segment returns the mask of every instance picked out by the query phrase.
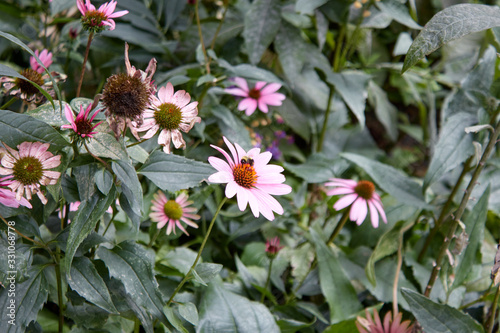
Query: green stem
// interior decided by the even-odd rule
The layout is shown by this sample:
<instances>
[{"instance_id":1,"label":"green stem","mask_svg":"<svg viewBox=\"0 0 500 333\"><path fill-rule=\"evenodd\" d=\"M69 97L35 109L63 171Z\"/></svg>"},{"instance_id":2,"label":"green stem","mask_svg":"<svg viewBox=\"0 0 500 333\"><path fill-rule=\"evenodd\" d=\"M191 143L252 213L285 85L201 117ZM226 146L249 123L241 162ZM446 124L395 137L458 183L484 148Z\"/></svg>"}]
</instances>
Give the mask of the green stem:
<instances>
[{"instance_id":1,"label":"green stem","mask_svg":"<svg viewBox=\"0 0 500 333\"><path fill-rule=\"evenodd\" d=\"M128 148L132 147L136 145L138 145L148 140L149 139L145 139L138 141L130 144L125 147Z\"/></svg>"},{"instance_id":2,"label":"green stem","mask_svg":"<svg viewBox=\"0 0 500 333\"><path fill-rule=\"evenodd\" d=\"M0 215L0 219L5 223L7 227L13 230L20 236L25 239L37 245L42 248L46 249L51 253L52 253L48 247L46 245L39 242L23 234L19 231L13 226L9 225L8 223L3 216Z\"/></svg>"},{"instance_id":3,"label":"green stem","mask_svg":"<svg viewBox=\"0 0 500 333\"><path fill-rule=\"evenodd\" d=\"M403 236L402 233L398 239L399 245L398 243L397 260L397 264L393 285L393 318L395 318L398 313L398 299L397 301L398 287L399 277L402 265L402 252Z\"/></svg>"},{"instance_id":4,"label":"green stem","mask_svg":"<svg viewBox=\"0 0 500 333\"><path fill-rule=\"evenodd\" d=\"M206 50L203 38L199 13L199 4L200 0L196 0L195 5L195 12L196 20L198 31L200 42L205 61L205 66L207 74L210 74L210 65L208 56Z\"/></svg>"},{"instance_id":5,"label":"green stem","mask_svg":"<svg viewBox=\"0 0 500 333\"><path fill-rule=\"evenodd\" d=\"M134 329L134 333L140 333L140 328L141 324L140 320L136 318L135 320Z\"/></svg>"},{"instance_id":6,"label":"green stem","mask_svg":"<svg viewBox=\"0 0 500 333\"><path fill-rule=\"evenodd\" d=\"M161 229L157 229L156 233L154 235L150 241L147 247L147 248L151 248L155 241L159 235L161 231Z\"/></svg>"},{"instance_id":7,"label":"green stem","mask_svg":"<svg viewBox=\"0 0 500 333\"><path fill-rule=\"evenodd\" d=\"M18 99L15 97L13 97L3 105L0 108L0 110L4 110L16 101Z\"/></svg>"},{"instance_id":8,"label":"green stem","mask_svg":"<svg viewBox=\"0 0 500 333\"><path fill-rule=\"evenodd\" d=\"M494 298L493 304L491 305L490 312L489 320L488 321L485 328L486 328L488 333L492 333L496 316L496 311L500 294L500 284L497 288Z\"/></svg>"},{"instance_id":9,"label":"green stem","mask_svg":"<svg viewBox=\"0 0 500 333\"><path fill-rule=\"evenodd\" d=\"M229 7L228 1L225 1L224 4L224 11L221 19L214 35L211 42L210 48L213 49L214 49L215 45L215 42L217 37L220 32L222 25L225 19L225 17Z\"/></svg>"},{"instance_id":10,"label":"green stem","mask_svg":"<svg viewBox=\"0 0 500 333\"><path fill-rule=\"evenodd\" d=\"M346 28L345 25L342 25L339 34L337 42L335 46L335 50L333 64L333 71L338 72L340 68L340 60L342 47L344 40L346 32Z\"/></svg>"},{"instance_id":11,"label":"green stem","mask_svg":"<svg viewBox=\"0 0 500 333\"><path fill-rule=\"evenodd\" d=\"M117 213L116 209L113 209L113 214L111 218L102 235L103 237L106 234L110 226L114 220L114 219L117 214Z\"/></svg>"},{"instance_id":12,"label":"green stem","mask_svg":"<svg viewBox=\"0 0 500 333\"><path fill-rule=\"evenodd\" d=\"M321 152L322 149L325 136L328 125L329 116L331 109L331 101L332 101L335 90L334 86L330 84L329 88L330 88L325 115L324 120L317 147L317 152Z\"/></svg>"},{"instance_id":13,"label":"green stem","mask_svg":"<svg viewBox=\"0 0 500 333\"><path fill-rule=\"evenodd\" d=\"M55 255L56 261L55 269L57 281L58 304L59 306L59 325L58 332L61 333L63 332L64 322L63 306L62 291L62 283L60 267L60 250L59 246L57 246Z\"/></svg>"},{"instance_id":14,"label":"green stem","mask_svg":"<svg viewBox=\"0 0 500 333\"><path fill-rule=\"evenodd\" d=\"M449 230L442 244L437 258L436 259L436 264L433 269L427 285L425 291L424 295L428 297L430 294L439 272L444 258L446 256L446 252L453 237L460 220L466 208L470 196L485 165L487 160L495 145L500 134L500 122L498 122L494 132L491 137L478 164L466 189L460 205L455 213Z\"/></svg>"},{"instance_id":15,"label":"green stem","mask_svg":"<svg viewBox=\"0 0 500 333\"><path fill-rule=\"evenodd\" d=\"M86 67L86 63L88 59L89 52L91 43L93 39L94 33L90 31L87 43L86 49L82 66L82 68L79 81L77 88L76 95L77 98L78 96L79 98L82 85Z\"/></svg>"},{"instance_id":16,"label":"green stem","mask_svg":"<svg viewBox=\"0 0 500 333\"><path fill-rule=\"evenodd\" d=\"M340 220L332 234L326 244L329 246L333 243L334 240L340 232L348 220L349 215L350 211L350 207L349 209L345 210Z\"/></svg>"},{"instance_id":17,"label":"green stem","mask_svg":"<svg viewBox=\"0 0 500 333\"><path fill-rule=\"evenodd\" d=\"M272 259L270 259L269 267L268 269L268 273L264 289L267 290L270 284L270 282L272 266L274 259L273 257ZM264 303L265 297L265 293L263 292L261 296L261 298L260 302L263 303Z\"/></svg>"},{"instance_id":18,"label":"green stem","mask_svg":"<svg viewBox=\"0 0 500 333\"><path fill-rule=\"evenodd\" d=\"M201 245L196 258L192 265L190 269L183 279L174 291L169 300L167 303L167 306L171 304L176 294L181 290L182 286L186 283L190 276L192 272L195 268L201 256L203 250L205 246L215 222L216 219L219 213L227 199L227 197L224 197L217 209L212 219L204 239Z\"/></svg>"}]
</instances>

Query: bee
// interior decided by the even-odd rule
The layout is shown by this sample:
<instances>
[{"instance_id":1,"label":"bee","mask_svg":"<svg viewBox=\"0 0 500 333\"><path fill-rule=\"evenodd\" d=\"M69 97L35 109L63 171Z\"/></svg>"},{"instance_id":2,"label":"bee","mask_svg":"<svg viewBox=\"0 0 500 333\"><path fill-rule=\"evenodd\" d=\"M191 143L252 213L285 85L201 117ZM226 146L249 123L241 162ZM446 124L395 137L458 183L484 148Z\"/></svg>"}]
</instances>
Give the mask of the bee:
<instances>
[{"instance_id":1,"label":"bee","mask_svg":"<svg viewBox=\"0 0 500 333\"><path fill-rule=\"evenodd\" d=\"M249 166L253 166L254 164L254 160L251 158L247 156L245 156L240 160L242 161L240 161L242 165L248 164Z\"/></svg>"}]
</instances>

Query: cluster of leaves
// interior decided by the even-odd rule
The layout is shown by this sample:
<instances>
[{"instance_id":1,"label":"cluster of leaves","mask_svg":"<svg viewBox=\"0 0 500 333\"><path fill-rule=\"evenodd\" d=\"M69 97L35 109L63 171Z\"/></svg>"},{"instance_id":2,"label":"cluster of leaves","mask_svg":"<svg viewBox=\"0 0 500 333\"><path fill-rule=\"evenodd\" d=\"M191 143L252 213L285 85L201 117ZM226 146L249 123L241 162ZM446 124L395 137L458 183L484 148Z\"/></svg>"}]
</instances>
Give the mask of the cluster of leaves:
<instances>
[{"instance_id":1,"label":"cluster of leaves","mask_svg":"<svg viewBox=\"0 0 500 333\"><path fill-rule=\"evenodd\" d=\"M4 287L0 292L0 318L4 332L140 332L241 332L356 332L355 319L369 309L387 312L392 305L426 332L481 332L493 329L499 292L490 277L498 241L500 164L497 152L491 153L498 135L497 125L499 86L497 67L499 7L474 4L424 9L418 20L412 1L288 0L199 0L118 0L118 8L130 12L117 20L116 29L98 34L92 42L81 97L75 98L88 34L81 30L80 16L74 0L0 2L0 76L18 76L35 49L47 48L55 54L51 70L67 75L65 82L55 86L56 98L45 93L48 102L40 106L2 96L0 115L0 140L12 148L25 141L50 142L52 153L62 155L60 182L46 187L48 203L44 205L35 196L32 209L0 207L0 216L16 225L15 270L9 267L7 257L9 245L7 224L1 223L0 283L8 287L10 271L16 271L16 325L4 325L11 296ZM188 148L166 155L152 138L138 145L131 134L117 140L105 121L95 129L99 132L84 147L72 145L68 132L61 129L66 103L74 110L92 103L110 75L124 71L124 41L130 45L130 60L138 68L145 68L150 58L157 58L156 86L170 84L187 91L196 102L202 121L184 136ZM224 188L205 181L215 171L206 161L214 152L210 144L221 146L222 135L248 150L258 143L262 149L279 148L276 162L285 168L286 183L293 187L293 193L278 198L286 212L272 221L239 210L235 200L228 200L220 211L198 266L189 271L224 194ZM388 222L375 229L368 223L346 225L333 245L326 242L342 216L331 207L337 198L326 197L322 183L333 177L372 180L381 191ZM157 227L149 218L153 194L160 190L173 198L178 191L188 191L201 218L199 230L155 237ZM248 116L237 110L237 100L222 89L232 85L231 78L281 83L287 100L266 114L258 112ZM265 254L265 240L278 235L284 247L272 261ZM178 294L175 290L187 273L191 277ZM69 212L69 202L82 202L76 212ZM276 131L285 131L287 138L276 140Z\"/></svg>"}]
</instances>

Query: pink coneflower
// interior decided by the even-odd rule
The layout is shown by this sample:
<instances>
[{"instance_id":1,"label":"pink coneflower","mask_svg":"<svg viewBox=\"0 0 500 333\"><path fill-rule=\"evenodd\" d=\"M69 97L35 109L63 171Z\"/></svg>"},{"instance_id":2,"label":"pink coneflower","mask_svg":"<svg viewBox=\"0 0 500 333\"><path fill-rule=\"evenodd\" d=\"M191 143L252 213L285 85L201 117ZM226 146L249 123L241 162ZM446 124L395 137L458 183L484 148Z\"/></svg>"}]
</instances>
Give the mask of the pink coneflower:
<instances>
[{"instance_id":1,"label":"pink coneflower","mask_svg":"<svg viewBox=\"0 0 500 333\"><path fill-rule=\"evenodd\" d=\"M85 0L85 4L83 0L77 0L77 6L83 16L81 20L84 29L88 31L96 33L104 30L105 26L108 26L110 31L115 29L115 23L113 19L119 17L126 15L129 12L126 10L114 12L117 2L113 0L109 2L102 4L96 11L96 7L90 3L90 0Z\"/></svg>"},{"instance_id":2,"label":"pink coneflower","mask_svg":"<svg viewBox=\"0 0 500 333\"><path fill-rule=\"evenodd\" d=\"M35 50L35 53L41 61L46 68L48 68L52 63L52 53L47 50L48 49L43 49L41 53L40 54L38 50ZM35 57L31 56L30 59L30 65L33 70L41 74L45 71L43 67L38 63Z\"/></svg>"},{"instance_id":3,"label":"pink coneflower","mask_svg":"<svg viewBox=\"0 0 500 333\"><path fill-rule=\"evenodd\" d=\"M379 224L379 213L384 222L387 223L386 216L382 205L380 196L375 191L375 187L372 182L363 180L358 182L351 180L333 178L328 182L324 184L327 186L332 186L336 187L325 192L328 195L345 195L336 202L333 207L338 211L343 209L351 205L349 215L350 221L355 221L357 225L361 225L367 216L368 208L370 212L371 222L374 228L377 228Z\"/></svg>"},{"instance_id":4,"label":"pink coneflower","mask_svg":"<svg viewBox=\"0 0 500 333\"><path fill-rule=\"evenodd\" d=\"M373 319L368 310L365 308L366 318L358 316L355 323L359 333L411 333L413 329L413 325L409 325L412 323L407 320L402 322L402 314L398 313L393 319L391 311L387 312L384 318L384 322L382 323L379 315L376 309L373 310L374 314Z\"/></svg>"},{"instance_id":5,"label":"pink coneflower","mask_svg":"<svg viewBox=\"0 0 500 333\"><path fill-rule=\"evenodd\" d=\"M21 205L32 209L32 205L23 197L19 200L16 199L16 193L10 189L2 188L4 187L8 187L14 182L11 180L12 176L7 177L0 178L0 203L8 207L17 208Z\"/></svg>"},{"instance_id":6,"label":"pink coneflower","mask_svg":"<svg viewBox=\"0 0 500 333\"><path fill-rule=\"evenodd\" d=\"M237 144L234 146L223 136L224 141L232 154L232 158L222 149L216 146L210 145L219 151L226 158L227 162L219 158L212 156L208 158L209 162L218 172L210 176L208 180L213 183L227 183L225 193L228 198L232 198L236 193L239 210L243 211L246 207L248 203L254 216L258 217L260 213L269 220L274 220L274 216L273 211L280 215L284 212L282 207L276 199L270 195L282 195L290 193L292 188L285 184L281 184L285 181L285 177L281 173L284 169L280 166L267 164L273 155L269 152L260 153L260 148L254 148L246 152Z\"/></svg>"},{"instance_id":7,"label":"pink coneflower","mask_svg":"<svg viewBox=\"0 0 500 333\"><path fill-rule=\"evenodd\" d=\"M152 202L152 206L150 216L151 220L158 223L157 228L159 229L163 227L168 223L166 233L168 236L172 231L176 235L176 226L187 235L189 235L181 223L182 222L194 228L198 228L198 225L192 221L200 218L200 216L192 213L196 212L196 208L192 207L187 207L193 203L188 200L188 195L183 192L174 200L169 200L163 192L154 193L154 199Z\"/></svg>"},{"instance_id":8,"label":"pink coneflower","mask_svg":"<svg viewBox=\"0 0 500 333\"><path fill-rule=\"evenodd\" d=\"M89 119L89 114L92 108L92 104L87 105L87 110L83 111L83 105L80 105L80 111L75 119L72 109L67 103L65 106L65 115L66 119L70 122L70 125L62 125L61 128L72 129L79 136L83 138L87 137L91 139L96 132L92 132L102 121L92 126L92 122L100 110L96 110L93 115Z\"/></svg>"},{"instance_id":9,"label":"pink coneflower","mask_svg":"<svg viewBox=\"0 0 500 333\"><path fill-rule=\"evenodd\" d=\"M78 211L78 209L81 203L80 201L77 201L69 203L69 210L70 212L74 212ZM59 209L58 214L58 216L61 220L66 213L66 206L63 206L62 213ZM107 213L113 214L113 210L111 206L106 210L106 214ZM69 218L67 222L69 225L71 222L71 220Z\"/></svg>"},{"instance_id":10,"label":"pink coneflower","mask_svg":"<svg viewBox=\"0 0 500 333\"><path fill-rule=\"evenodd\" d=\"M158 92L158 97L153 98L152 108L145 111L143 115L144 121L142 126L135 129L139 132L148 131L142 138L149 139L159 131L158 144L162 145L164 152L168 154L171 152L170 146L171 140L177 149L185 146L186 144L180 131L187 133L191 130L195 123L201 123L201 118L196 116L199 114L197 108L198 102L190 102L191 99L189 94L182 89L174 93L174 89L170 81L166 87L161 87Z\"/></svg>"},{"instance_id":11,"label":"pink coneflower","mask_svg":"<svg viewBox=\"0 0 500 333\"><path fill-rule=\"evenodd\" d=\"M32 194L37 194L43 204L46 204L48 200L41 191L41 185L55 185L60 176L60 172L48 170L60 165L61 155L54 156L48 149L50 145L48 143L34 142L24 142L17 146L18 151L11 148L4 143L3 144L5 148L0 148L0 155L4 155L1 160L0 175L12 175L12 183L7 186L16 192L16 200L20 201L24 194L28 200L31 200Z\"/></svg>"},{"instance_id":12,"label":"pink coneflower","mask_svg":"<svg viewBox=\"0 0 500 333\"><path fill-rule=\"evenodd\" d=\"M265 251L269 257L274 258L278 253L284 246L280 246L280 240L278 236L275 237L269 240L267 240L266 245Z\"/></svg>"},{"instance_id":13,"label":"pink coneflower","mask_svg":"<svg viewBox=\"0 0 500 333\"><path fill-rule=\"evenodd\" d=\"M253 89L249 89L248 85L245 79L239 77L233 78L238 88L226 88L224 92L237 96L244 97L239 103L238 110L242 111L245 110L245 114L249 116L258 108L264 113L268 113L268 105L279 106L285 98L285 95L276 92L281 88L281 85L277 83L269 83L262 81L257 81Z\"/></svg>"}]
</instances>

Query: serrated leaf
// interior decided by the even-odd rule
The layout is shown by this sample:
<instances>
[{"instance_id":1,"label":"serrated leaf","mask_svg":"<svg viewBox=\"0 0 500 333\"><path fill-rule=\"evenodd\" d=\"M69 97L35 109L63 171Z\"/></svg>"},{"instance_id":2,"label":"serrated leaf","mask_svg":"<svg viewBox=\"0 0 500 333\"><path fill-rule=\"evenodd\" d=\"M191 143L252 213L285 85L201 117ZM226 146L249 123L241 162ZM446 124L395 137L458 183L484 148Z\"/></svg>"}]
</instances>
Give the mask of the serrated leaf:
<instances>
[{"instance_id":1,"label":"serrated leaf","mask_svg":"<svg viewBox=\"0 0 500 333\"><path fill-rule=\"evenodd\" d=\"M405 4L397 0L384 0L375 2L375 4L381 11L389 16L396 21L410 28L415 29L423 29L418 23L416 23L410 15L408 9Z\"/></svg>"},{"instance_id":2,"label":"serrated leaf","mask_svg":"<svg viewBox=\"0 0 500 333\"><path fill-rule=\"evenodd\" d=\"M447 305L442 305L434 302L422 295L414 291L402 287L402 294L410 306L413 314L417 319L423 330L427 333L480 333L484 332L483 327L468 315Z\"/></svg>"},{"instance_id":3,"label":"serrated leaf","mask_svg":"<svg viewBox=\"0 0 500 333\"><path fill-rule=\"evenodd\" d=\"M453 169L463 162L474 153L472 142L472 135L466 133L465 129L478 121L476 116L466 113L457 113L448 118L446 122L443 126L434 150L432 158L424 180L423 190L425 190L447 172Z\"/></svg>"},{"instance_id":4,"label":"serrated leaf","mask_svg":"<svg viewBox=\"0 0 500 333\"><path fill-rule=\"evenodd\" d=\"M402 71L403 73L425 56L431 53L450 41L458 39L466 35L488 29L493 27L500 26L500 8L496 6L491 6L476 4L460 4L448 7L434 15L415 39L410 48L405 59Z\"/></svg>"},{"instance_id":5,"label":"serrated leaf","mask_svg":"<svg viewBox=\"0 0 500 333\"><path fill-rule=\"evenodd\" d=\"M264 52L274 39L279 29L281 21L280 10L280 2L273 0L257 0L252 3L249 11L246 13L244 22L245 28L243 34L249 57L251 63L255 65L259 62Z\"/></svg>"},{"instance_id":6,"label":"serrated leaf","mask_svg":"<svg viewBox=\"0 0 500 333\"><path fill-rule=\"evenodd\" d=\"M428 208L429 206L425 201L422 192L422 188L420 184L406 176L403 172L388 165L367 158L360 155L349 153L342 153L341 156L346 159L356 164L366 172L377 184L381 188L400 202L405 203L413 207Z\"/></svg>"},{"instance_id":7,"label":"serrated leaf","mask_svg":"<svg viewBox=\"0 0 500 333\"><path fill-rule=\"evenodd\" d=\"M2 133L2 141L13 148L25 141L38 141L44 143L49 143L58 149L69 145L69 142L54 129L49 125L26 114L21 114L4 110L0 110L0 133Z\"/></svg>"},{"instance_id":8,"label":"serrated leaf","mask_svg":"<svg viewBox=\"0 0 500 333\"><path fill-rule=\"evenodd\" d=\"M222 105L218 105L212 108L212 112L219 120L218 124L221 131L225 137L232 142L236 142L244 149L248 150L253 147L248 130L246 129L245 125L241 119L235 116L229 109Z\"/></svg>"},{"instance_id":9,"label":"serrated leaf","mask_svg":"<svg viewBox=\"0 0 500 333\"><path fill-rule=\"evenodd\" d=\"M31 278L21 283L14 282L15 294L13 297L9 297L9 293L10 283L0 291L0 306L2 310L2 332L7 333L23 333L29 324L37 318L38 313L47 299L48 293L48 284L42 272L45 266L38 265L30 267L28 273ZM9 308L12 304L12 300L15 300L13 313ZM8 324L12 318L15 325ZM12 312L13 316L9 316Z\"/></svg>"},{"instance_id":10,"label":"serrated leaf","mask_svg":"<svg viewBox=\"0 0 500 333\"><path fill-rule=\"evenodd\" d=\"M70 124L63 115L65 113L60 109L60 105L58 102L55 106L55 108L49 103L47 103L42 105L35 109L28 111L27 114L34 118L52 126L59 127L65 124ZM63 109L68 103L62 101Z\"/></svg>"},{"instance_id":11,"label":"serrated leaf","mask_svg":"<svg viewBox=\"0 0 500 333\"><path fill-rule=\"evenodd\" d=\"M113 314L118 314L118 313L112 301L108 288L102 278L98 273L92 262L86 257L76 257L73 261L70 274L68 277L68 282L69 286L88 301Z\"/></svg>"},{"instance_id":12,"label":"serrated leaf","mask_svg":"<svg viewBox=\"0 0 500 333\"><path fill-rule=\"evenodd\" d=\"M212 283L210 283L200 302L199 309L200 320L197 328L197 332L212 333L228 332L251 333L276 333L280 332L272 314L263 304L251 301L246 298L231 292L225 289L221 282L216 280Z\"/></svg>"},{"instance_id":13,"label":"serrated leaf","mask_svg":"<svg viewBox=\"0 0 500 333\"><path fill-rule=\"evenodd\" d=\"M91 153L97 156L101 157L110 158L114 160L123 160L128 158L128 155L123 146L116 140L114 136L103 132L99 132L94 134L92 138L88 141L87 145Z\"/></svg>"},{"instance_id":14,"label":"serrated leaf","mask_svg":"<svg viewBox=\"0 0 500 333\"><path fill-rule=\"evenodd\" d=\"M96 252L100 259L104 261L109 271L111 276L119 280L124 286L126 291L137 305L146 310L165 324L168 325L168 321L163 311L163 304L156 279L153 272L153 266L148 254L144 248L133 241L126 241L119 244L111 250L101 247Z\"/></svg>"},{"instance_id":15,"label":"serrated leaf","mask_svg":"<svg viewBox=\"0 0 500 333\"><path fill-rule=\"evenodd\" d=\"M330 310L330 323L335 323L343 321L359 311L362 307L359 301L355 290L344 271L337 257L327 245L323 241L314 229L311 228L310 230L314 245L316 249L317 259L319 271L319 277L321 289L328 303Z\"/></svg>"},{"instance_id":16,"label":"serrated leaf","mask_svg":"<svg viewBox=\"0 0 500 333\"><path fill-rule=\"evenodd\" d=\"M141 215L143 203L143 193L141 184L139 181L136 170L129 162L121 160L111 162L112 169L116 176L119 181L120 179L123 194L126 196L129 203L131 207L135 214Z\"/></svg>"},{"instance_id":17,"label":"serrated leaf","mask_svg":"<svg viewBox=\"0 0 500 333\"><path fill-rule=\"evenodd\" d=\"M208 164L188 159L184 157L172 154L167 154L157 151L152 154L148 160L137 172L145 176L161 189L165 191L173 192L197 186L204 180L217 171Z\"/></svg>"}]
</instances>

